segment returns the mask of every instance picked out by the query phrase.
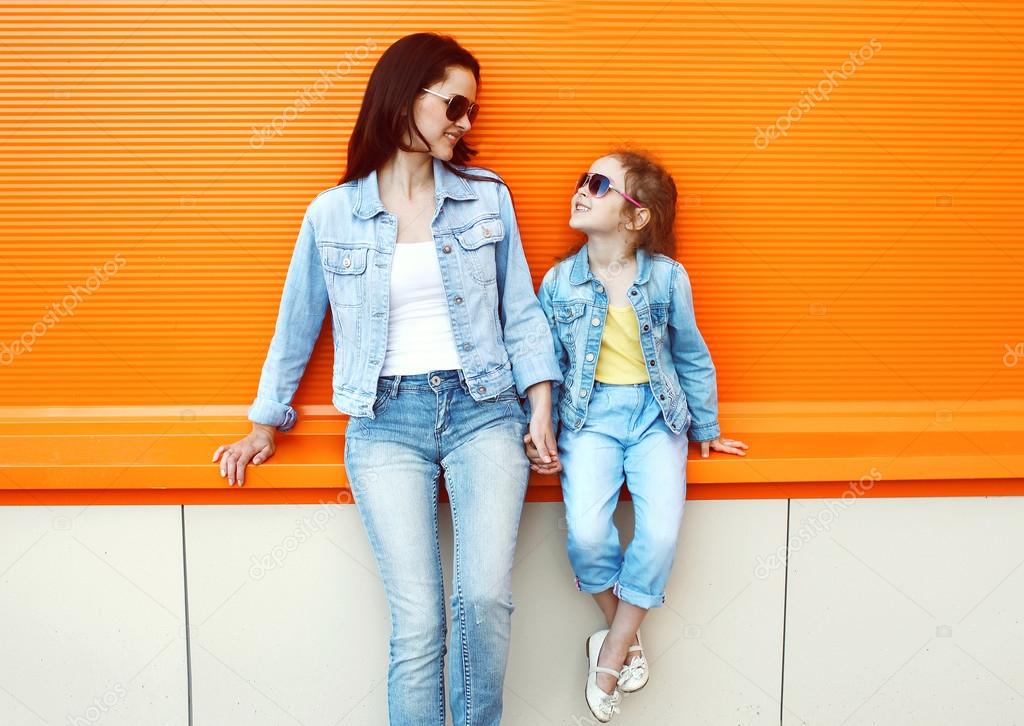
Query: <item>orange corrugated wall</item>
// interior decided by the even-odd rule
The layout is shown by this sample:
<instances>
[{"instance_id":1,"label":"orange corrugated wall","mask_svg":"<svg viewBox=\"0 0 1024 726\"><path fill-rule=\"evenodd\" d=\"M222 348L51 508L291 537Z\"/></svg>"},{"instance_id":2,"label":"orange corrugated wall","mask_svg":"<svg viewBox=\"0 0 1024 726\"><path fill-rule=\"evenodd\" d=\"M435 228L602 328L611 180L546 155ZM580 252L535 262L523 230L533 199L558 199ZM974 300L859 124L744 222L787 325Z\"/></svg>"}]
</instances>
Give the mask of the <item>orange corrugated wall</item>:
<instances>
[{"instance_id":1,"label":"orange corrugated wall","mask_svg":"<svg viewBox=\"0 0 1024 726\"><path fill-rule=\"evenodd\" d=\"M0 395L4 406L248 404L254 393L274 323L282 282L305 203L343 173L345 146L373 60L399 35L426 29L452 33L482 60L484 109L472 134L482 152L477 161L502 172L512 187L535 280L574 239L566 226L568 195L578 172L610 145L633 141L655 152L674 174L681 192L678 257L691 272L698 318L718 367L722 401L912 400L1000 400L1020 396L1024 353L1021 212L1022 100L1024 98L1024 5L996 2L3 2L0 16ZM297 403L330 403L331 342L324 334L297 397ZM324 94L299 111L296 98L339 65ZM73 316L56 316L70 287L105 278L95 290L79 290ZM783 115L796 116L784 136L757 145L759 134ZM834 74L828 99L808 102L806 90ZM9 345L27 334L33 350L15 355ZM253 131L283 120L280 130L257 140Z\"/></svg>"}]
</instances>

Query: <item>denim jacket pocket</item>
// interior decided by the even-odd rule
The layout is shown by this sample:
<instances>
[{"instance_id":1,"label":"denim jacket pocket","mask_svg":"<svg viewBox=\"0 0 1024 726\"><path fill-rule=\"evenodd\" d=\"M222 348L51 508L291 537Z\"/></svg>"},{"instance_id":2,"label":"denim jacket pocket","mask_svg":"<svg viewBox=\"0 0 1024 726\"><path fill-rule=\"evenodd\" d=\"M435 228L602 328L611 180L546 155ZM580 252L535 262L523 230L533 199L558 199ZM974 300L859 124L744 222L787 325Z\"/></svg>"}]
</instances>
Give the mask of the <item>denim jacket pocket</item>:
<instances>
[{"instance_id":1,"label":"denim jacket pocket","mask_svg":"<svg viewBox=\"0 0 1024 726\"><path fill-rule=\"evenodd\" d=\"M478 283L488 285L496 282L495 249L496 243L504 239L505 233L503 224L499 216L485 218L477 221L464 230L454 233L469 264L469 270L472 276Z\"/></svg>"},{"instance_id":2,"label":"denim jacket pocket","mask_svg":"<svg viewBox=\"0 0 1024 726\"><path fill-rule=\"evenodd\" d=\"M656 328L662 328L667 324L669 303L651 303L650 310L652 325Z\"/></svg>"},{"instance_id":3,"label":"denim jacket pocket","mask_svg":"<svg viewBox=\"0 0 1024 726\"><path fill-rule=\"evenodd\" d=\"M577 373L578 363L577 339L581 337L585 340L585 334L580 331L582 319L586 311L586 303L582 301L552 301L551 308L557 336L567 353L568 368L563 371L563 395L569 394L573 389L574 379Z\"/></svg>"},{"instance_id":4,"label":"denim jacket pocket","mask_svg":"<svg viewBox=\"0 0 1024 726\"><path fill-rule=\"evenodd\" d=\"M583 315L585 311L585 303L581 301L570 302L552 301L552 315L557 322L568 324Z\"/></svg>"},{"instance_id":5,"label":"denim jacket pocket","mask_svg":"<svg viewBox=\"0 0 1024 726\"><path fill-rule=\"evenodd\" d=\"M364 304L366 297L366 271L368 247L348 245L326 242L321 245L321 256L324 268L327 274L328 287L332 304L343 306L358 306Z\"/></svg>"},{"instance_id":6,"label":"denim jacket pocket","mask_svg":"<svg viewBox=\"0 0 1024 726\"><path fill-rule=\"evenodd\" d=\"M579 332L580 320L586 311L586 303L582 301L565 302L552 301L552 317L555 322L558 334L564 346L570 353L571 360L575 340Z\"/></svg>"}]
</instances>

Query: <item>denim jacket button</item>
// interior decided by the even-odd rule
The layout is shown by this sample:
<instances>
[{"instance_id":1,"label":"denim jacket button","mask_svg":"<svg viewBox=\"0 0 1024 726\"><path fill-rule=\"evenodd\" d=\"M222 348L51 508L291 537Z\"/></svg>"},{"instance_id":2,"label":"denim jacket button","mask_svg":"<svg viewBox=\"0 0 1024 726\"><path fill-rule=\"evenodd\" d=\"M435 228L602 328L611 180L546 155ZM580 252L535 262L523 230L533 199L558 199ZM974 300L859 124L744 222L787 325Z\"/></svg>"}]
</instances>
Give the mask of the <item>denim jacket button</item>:
<instances>
[{"instance_id":1,"label":"denim jacket button","mask_svg":"<svg viewBox=\"0 0 1024 726\"><path fill-rule=\"evenodd\" d=\"M446 244L442 247L443 252L447 254L451 252L451 245Z\"/></svg>"},{"instance_id":2,"label":"denim jacket button","mask_svg":"<svg viewBox=\"0 0 1024 726\"><path fill-rule=\"evenodd\" d=\"M460 304L463 302L463 298L461 296L457 296L454 300L454 301L456 304Z\"/></svg>"},{"instance_id":3,"label":"denim jacket button","mask_svg":"<svg viewBox=\"0 0 1024 726\"><path fill-rule=\"evenodd\" d=\"M599 284L596 287L597 292L603 292L604 290L603 286Z\"/></svg>"},{"instance_id":4,"label":"denim jacket button","mask_svg":"<svg viewBox=\"0 0 1024 726\"><path fill-rule=\"evenodd\" d=\"M586 356L586 360L589 361L593 361L594 359L594 354L592 353L588 353Z\"/></svg>"},{"instance_id":5,"label":"denim jacket button","mask_svg":"<svg viewBox=\"0 0 1024 726\"><path fill-rule=\"evenodd\" d=\"M592 318L591 323L594 326L599 326L600 324L600 320L599 318L595 316L596 317Z\"/></svg>"},{"instance_id":6,"label":"denim jacket button","mask_svg":"<svg viewBox=\"0 0 1024 726\"><path fill-rule=\"evenodd\" d=\"M342 263L343 267L347 268L351 266L351 259L347 257L345 258L344 258Z\"/></svg>"},{"instance_id":7,"label":"denim jacket button","mask_svg":"<svg viewBox=\"0 0 1024 726\"><path fill-rule=\"evenodd\" d=\"M654 367L655 365L656 367L656 360L652 359L649 362L650 366Z\"/></svg>"},{"instance_id":8,"label":"denim jacket button","mask_svg":"<svg viewBox=\"0 0 1024 726\"><path fill-rule=\"evenodd\" d=\"M487 227L486 227L482 230L484 238L485 237L490 237L491 235L491 229Z\"/></svg>"},{"instance_id":9,"label":"denim jacket button","mask_svg":"<svg viewBox=\"0 0 1024 726\"><path fill-rule=\"evenodd\" d=\"M477 390L478 390L479 393L485 393L486 391L486 387L484 386L479 386Z\"/></svg>"},{"instance_id":10,"label":"denim jacket button","mask_svg":"<svg viewBox=\"0 0 1024 726\"><path fill-rule=\"evenodd\" d=\"M584 390L583 389L580 393L580 397L582 398L586 398L588 395L588 391Z\"/></svg>"},{"instance_id":11,"label":"denim jacket button","mask_svg":"<svg viewBox=\"0 0 1024 726\"><path fill-rule=\"evenodd\" d=\"M643 330L646 332L650 330L650 325L648 324L644 324L643 326Z\"/></svg>"},{"instance_id":12,"label":"denim jacket button","mask_svg":"<svg viewBox=\"0 0 1024 726\"><path fill-rule=\"evenodd\" d=\"M464 343L463 348L463 349L467 351L471 349L471 344L467 342L468 343Z\"/></svg>"}]
</instances>

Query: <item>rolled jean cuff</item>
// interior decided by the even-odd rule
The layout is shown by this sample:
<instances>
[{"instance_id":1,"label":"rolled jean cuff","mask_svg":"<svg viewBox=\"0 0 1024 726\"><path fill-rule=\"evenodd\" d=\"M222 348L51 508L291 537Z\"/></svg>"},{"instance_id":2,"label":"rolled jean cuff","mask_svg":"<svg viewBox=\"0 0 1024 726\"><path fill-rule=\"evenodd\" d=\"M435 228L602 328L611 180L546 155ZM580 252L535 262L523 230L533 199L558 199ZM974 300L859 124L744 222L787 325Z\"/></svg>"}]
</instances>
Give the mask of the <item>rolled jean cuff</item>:
<instances>
[{"instance_id":1,"label":"rolled jean cuff","mask_svg":"<svg viewBox=\"0 0 1024 726\"><path fill-rule=\"evenodd\" d=\"M591 594L595 594L603 592L616 586L619 577L619 573L616 573L606 584L597 586L585 585L577 575L575 578L575 582L578 590Z\"/></svg>"},{"instance_id":2,"label":"rolled jean cuff","mask_svg":"<svg viewBox=\"0 0 1024 726\"><path fill-rule=\"evenodd\" d=\"M647 609L658 607L664 604L665 600L665 594L651 595L627 587L623 587L618 581L614 586L613 592L620 600L639 607Z\"/></svg>"}]
</instances>

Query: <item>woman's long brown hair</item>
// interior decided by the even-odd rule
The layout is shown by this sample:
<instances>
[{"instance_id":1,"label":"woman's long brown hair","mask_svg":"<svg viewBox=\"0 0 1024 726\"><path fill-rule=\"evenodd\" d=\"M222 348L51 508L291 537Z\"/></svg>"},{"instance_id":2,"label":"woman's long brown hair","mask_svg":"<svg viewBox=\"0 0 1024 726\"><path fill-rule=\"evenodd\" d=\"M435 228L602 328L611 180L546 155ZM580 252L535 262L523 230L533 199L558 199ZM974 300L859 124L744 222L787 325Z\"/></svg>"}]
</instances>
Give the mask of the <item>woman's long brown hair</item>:
<instances>
[{"instance_id":1,"label":"woman's long brown hair","mask_svg":"<svg viewBox=\"0 0 1024 726\"><path fill-rule=\"evenodd\" d=\"M380 167L399 149L410 151L415 150L403 142L404 135L410 131L418 136L429 148L429 144L413 121L413 103L423 89L443 80L450 67L463 67L473 74L479 86L480 66L475 57L451 37L427 32L404 36L390 46L381 56L371 73L356 122L349 141L346 170L339 184L364 177ZM441 162L453 173L463 178L484 181L500 181L495 178L469 174L455 167L466 165L478 151L468 145L463 137L455 147L451 161Z\"/></svg>"}]
</instances>

